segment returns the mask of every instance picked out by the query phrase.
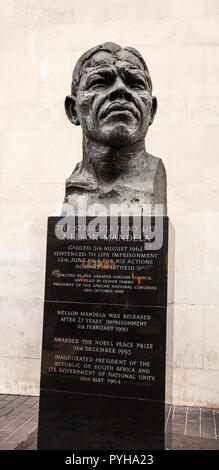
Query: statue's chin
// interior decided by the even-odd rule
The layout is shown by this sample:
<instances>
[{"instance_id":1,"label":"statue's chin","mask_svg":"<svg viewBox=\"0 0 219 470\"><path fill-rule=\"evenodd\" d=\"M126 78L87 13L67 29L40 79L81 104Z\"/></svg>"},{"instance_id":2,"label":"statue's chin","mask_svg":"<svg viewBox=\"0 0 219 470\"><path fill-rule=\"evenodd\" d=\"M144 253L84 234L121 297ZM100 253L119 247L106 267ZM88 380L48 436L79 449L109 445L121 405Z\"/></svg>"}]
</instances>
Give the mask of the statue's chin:
<instances>
[{"instance_id":1,"label":"statue's chin","mask_svg":"<svg viewBox=\"0 0 219 470\"><path fill-rule=\"evenodd\" d=\"M109 144L113 146L121 146L128 145L134 143L139 140L141 136L136 130L129 127L126 124L122 123L117 123L116 125L107 127L108 128L103 130L106 132L101 132L100 135L102 141Z\"/></svg>"}]
</instances>

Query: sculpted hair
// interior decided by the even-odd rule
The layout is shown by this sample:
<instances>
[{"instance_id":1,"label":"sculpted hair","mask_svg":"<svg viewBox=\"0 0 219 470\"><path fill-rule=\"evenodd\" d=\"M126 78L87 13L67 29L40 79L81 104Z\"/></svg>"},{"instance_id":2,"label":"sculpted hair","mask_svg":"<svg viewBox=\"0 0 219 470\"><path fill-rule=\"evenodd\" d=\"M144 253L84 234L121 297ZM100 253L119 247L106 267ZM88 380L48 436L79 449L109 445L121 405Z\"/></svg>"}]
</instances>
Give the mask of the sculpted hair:
<instances>
[{"instance_id":1,"label":"sculpted hair","mask_svg":"<svg viewBox=\"0 0 219 470\"><path fill-rule=\"evenodd\" d=\"M142 63L147 80L148 84L148 89L152 95L152 83L150 75L146 64L143 58L139 52L135 48L129 47L122 48L121 46L115 43L111 42L107 42L96 46L90 49L83 54L78 60L73 71L72 77L71 92L72 95L76 96L81 77L82 77L85 66L89 66L89 61L91 61L92 56L97 53L101 51L110 52L113 56L117 57L117 53L122 50L128 51L138 58Z\"/></svg>"}]
</instances>

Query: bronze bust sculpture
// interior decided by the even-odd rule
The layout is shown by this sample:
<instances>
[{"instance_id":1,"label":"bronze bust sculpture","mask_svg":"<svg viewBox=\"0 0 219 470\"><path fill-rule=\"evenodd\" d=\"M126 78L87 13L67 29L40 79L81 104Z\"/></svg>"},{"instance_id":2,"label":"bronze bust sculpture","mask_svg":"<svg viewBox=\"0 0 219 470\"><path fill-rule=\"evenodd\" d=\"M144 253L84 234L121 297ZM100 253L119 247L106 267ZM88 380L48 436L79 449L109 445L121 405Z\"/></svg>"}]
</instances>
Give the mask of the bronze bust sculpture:
<instances>
[{"instance_id":1,"label":"bronze bust sculpture","mask_svg":"<svg viewBox=\"0 0 219 470\"><path fill-rule=\"evenodd\" d=\"M107 207L111 204L125 204L129 207L133 204L151 204L152 215L156 204L161 204L163 208L163 215L167 215L166 190L166 173L162 160L147 153L145 147L145 138L148 128L152 124L157 108L157 99L152 94L152 84L149 72L144 60L137 50L130 47L122 48L114 43L104 43L90 49L80 57L73 71L71 95L67 96L65 102L66 115L73 124L82 126L83 132L83 157L82 162L78 163L71 176L66 180L66 193L62 211L62 215L68 215L72 207L76 210L78 196L85 196L87 205L95 203L100 203Z\"/></svg>"}]
</instances>

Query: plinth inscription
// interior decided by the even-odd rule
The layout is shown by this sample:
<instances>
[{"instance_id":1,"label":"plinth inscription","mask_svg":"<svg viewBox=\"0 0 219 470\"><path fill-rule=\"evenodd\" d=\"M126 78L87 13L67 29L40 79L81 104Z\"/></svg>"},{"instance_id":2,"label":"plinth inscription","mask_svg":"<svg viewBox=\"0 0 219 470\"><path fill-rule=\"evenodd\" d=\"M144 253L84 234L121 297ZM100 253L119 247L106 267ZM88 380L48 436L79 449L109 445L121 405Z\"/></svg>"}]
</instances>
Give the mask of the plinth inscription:
<instances>
[{"instance_id":1,"label":"plinth inscription","mask_svg":"<svg viewBox=\"0 0 219 470\"><path fill-rule=\"evenodd\" d=\"M54 219L58 222L58 218L49 218L51 223L48 228L49 240L47 255L46 300L61 300L91 302L98 303L101 298L101 303L124 304L124 297L129 305L156 305L166 305L167 299L166 295L167 273L167 242L164 236L159 250L149 248L155 246L147 240L147 230L151 228L149 222L144 224L145 234L140 233L140 240L134 238L136 234L131 231L132 235L124 233L122 239L119 233L120 240L110 239L110 227L108 218L106 229L105 239L69 240L69 233L66 234L66 238L62 239L57 238L54 226ZM158 218L156 230L162 227L162 232L167 232L167 223L166 218ZM135 227L133 218L130 224L131 228ZM124 239L127 235L130 239Z\"/></svg>"},{"instance_id":2,"label":"plinth inscription","mask_svg":"<svg viewBox=\"0 0 219 470\"><path fill-rule=\"evenodd\" d=\"M69 309L69 303L47 302L45 306L44 321L44 347L42 369L42 387L81 392L88 393L130 396L134 395L143 398L163 399L163 371L165 367L164 353L165 343L165 319L161 308L134 307L109 305L93 305L71 303Z\"/></svg>"},{"instance_id":3,"label":"plinth inscription","mask_svg":"<svg viewBox=\"0 0 219 470\"><path fill-rule=\"evenodd\" d=\"M152 249L144 238L119 240L99 239L70 240L69 235L59 239L56 234L56 226L60 218L50 217L48 227L48 234L42 358L39 445L43 447L48 440L47 433L50 432L54 444L49 444L49 448L56 444L66 448L77 441L75 433L81 423L92 422L94 426L97 415L93 416L94 410L98 412L98 422L110 427L112 434L108 443L115 442L114 431L122 426L133 426L136 421L134 410L139 414L138 424L144 415L142 423L144 431L136 433L136 443L142 442L140 436L149 433L155 440L150 441L150 446L164 446L156 441L163 442L164 430L164 411L166 379L166 339L168 310L172 308L167 297L167 274L168 218L162 219L163 243L159 249ZM91 444L83 442L85 448L92 446L88 430L81 432ZM102 437L98 430L97 442L101 442ZM66 431L68 437L64 439L62 434ZM131 411L129 401L135 406ZM65 405L70 410L64 414ZM52 429L46 424L52 421ZM115 423L111 429L111 421Z\"/></svg>"}]
</instances>

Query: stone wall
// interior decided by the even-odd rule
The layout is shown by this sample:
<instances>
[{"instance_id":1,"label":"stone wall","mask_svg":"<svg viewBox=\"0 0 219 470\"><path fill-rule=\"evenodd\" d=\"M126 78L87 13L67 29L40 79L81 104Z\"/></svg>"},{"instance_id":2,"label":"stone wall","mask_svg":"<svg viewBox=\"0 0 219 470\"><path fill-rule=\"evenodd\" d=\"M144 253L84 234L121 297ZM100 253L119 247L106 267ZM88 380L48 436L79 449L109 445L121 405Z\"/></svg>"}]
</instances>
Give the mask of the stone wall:
<instances>
[{"instance_id":1,"label":"stone wall","mask_svg":"<svg viewBox=\"0 0 219 470\"><path fill-rule=\"evenodd\" d=\"M75 62L82 52L96 44L110 40L125 46L131 45L139 49L146 60L153 80L154 92L158 97L158 112L147 139L148 152L163 158L168 173L168 198L169 214L176 229L176 247L174 397L175 404L219 407L219 250L218 246L219 230L219 110L219 69L218 52L219 30L219 0L1 0L0 31L0 148L1 152L0 171L0 216L1 220L0 267L0 307L1 311L0 334L0 393L38 394L39 386L47 216L59 215L64 193L64 182L81 156L81 130L70 125L64 113L63 100L70 90L70 77Z\"/></svg>"}]
</instances>

